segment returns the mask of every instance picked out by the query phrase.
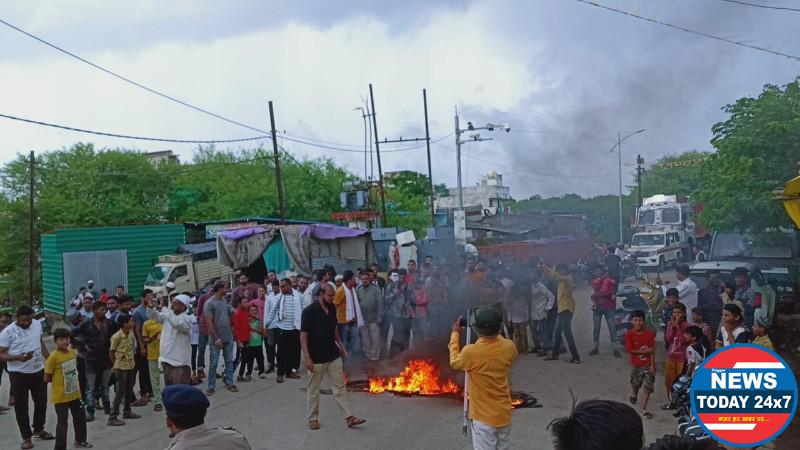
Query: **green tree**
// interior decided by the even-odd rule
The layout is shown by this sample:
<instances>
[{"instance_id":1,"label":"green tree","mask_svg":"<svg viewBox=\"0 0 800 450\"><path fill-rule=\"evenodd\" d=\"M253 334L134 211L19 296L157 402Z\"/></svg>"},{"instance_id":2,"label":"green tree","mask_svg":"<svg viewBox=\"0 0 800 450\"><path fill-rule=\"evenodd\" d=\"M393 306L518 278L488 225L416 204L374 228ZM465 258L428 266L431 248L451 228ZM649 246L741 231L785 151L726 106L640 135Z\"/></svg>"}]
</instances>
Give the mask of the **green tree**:
<instances>
[{"instance_id":1,"label":"green tree","mask_svg":"<svg viewBox=\"0 0 800 450\"><path fill-rule=\"evenodd\" d=\"M97 150L90 144L75 144L72 148L37 155L35 171L36 191L35 199L37 216L32 254L39 256L39 235L61 228L88 226L109 226L136 223L161 223L167 220L167 203L172 182L165 170L153 166L144 154L127 150ZM27 298L28 222L29 161L27 155L19 155L16 159L6 164L0 197L0 273L7 274L11 291L19 298ZM38 279L33 292L37 297L40 293Z\"/></svg>"},{"instance_id":2,"label":"green tree","mask_svg":"<svg viewBox=\"0 0 800 450\"><path fill-rule=\"evenodd\" d=\"M648 169L642 178L642 193L644 197L660 194L671 195L692 196L700 185L702 165L710 156L711 152L689 151L678 154L664 156Z\"/></svg>"},{"instance_id":3,"label":"green tree","mask_svg":"<svg viewBox=\"0 0 800 450\"><path fill-rule=\"evenodd\" d=\"M723 109L730 115L726 121L714 125L712 143L717 150L702 167L701 182L697 191L697 198L708 206L700 217L703 223L713 230L751 230L757 232L774 227L791 226L790 221L781 203L773 198L773 191L797 174L797 165L800 158L800 77L782 87L768 84L757 98L743 97Z\"/></svg>"},{"instance_id":4,"label":"green tree","mask_svg":"<svg viewBox=\"0 0 800 450\"><path fill-rule=\"evenodd\" d=\"M170 169L175 171L175 181L169 204L171 219L175 221L197 221L226 218L262 216L279 217L279 208L272 151L262 148L233 151L218 151L211 147L201 147L195 154L192 163ZM281 165L286 215L289 219L329 221L331 213L339 209L339 193L345 180L352 178L351 174L328 158L297 160L282 154Z\"/></svg>"},{"instance_id":5,"label":"green tree","mask_svg":"<svg viewBox=\"0 0 800 450\"><path fill-rule=\"evenodd\" d=\"M424 237L424 229L430 225L430 205L429 201L430 185L429 178L425 175L412 171L402 171L388 174L384 179L384 187L386 192L387 218L391 226L413 230L418 238Z\"/></svg>"}]
</instances>

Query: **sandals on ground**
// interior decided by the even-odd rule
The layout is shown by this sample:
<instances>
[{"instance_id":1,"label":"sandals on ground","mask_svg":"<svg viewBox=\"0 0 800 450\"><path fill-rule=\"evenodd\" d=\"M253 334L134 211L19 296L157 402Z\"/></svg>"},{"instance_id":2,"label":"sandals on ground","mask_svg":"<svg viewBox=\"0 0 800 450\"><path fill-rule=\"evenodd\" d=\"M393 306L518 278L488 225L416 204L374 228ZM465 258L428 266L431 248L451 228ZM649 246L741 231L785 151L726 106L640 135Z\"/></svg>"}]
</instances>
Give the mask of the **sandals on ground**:
<instances>
[{"instance_id":1,"label":"sandals on ground","mask_svg":"<svg viewBox=\"0 0 800 450\"><path fill-rule=\"evenodd\" d=\"M77 448L92 448L93 446L91 443L87 442L75 442L74 446Z\"/></svg>"},{"instance_id":2,"label":"sandals on ground","mask_svg":"<svg viewBox=\"0 0 800 450\"><path fill-rule=\"evenodd\" d=\"M33 444L31 440L30 439L26 439L28 440L25 440L21 443L20 448L24 450L33 448Z\"/></svg>"},{"instance_id":3,"label":"sandals on ground","mask_svg":"<svg viewBox=\"0 0 800 450\"><path fill-rule=\"evenodd\" d=\"M55 436L44 430L34 434L36 437L42 440L54 440Z\"/></svg>"},{"instance_id":4,"label":"sandals on ground","mask_svg":"<svg viewBox=\"0 0 800 450\"><path fill-rule=\"evenodd\" d=\"M320 428L320 424L318 420L310 420L308 426L310 430L319 430Z\"/></svg>"},{"instance_id":5,"label":"sandals on ground","mask_svg":"<svg viewBox=\"0 0 800 450\"><path fill-rule=\"evenodd\" d=\"M346 419L346 423L348 428L353 428L366 422L366 420L355 416L351 416L347 418Z\"/></svg>"},{"instance_id":6,"label":"sandals on ground","mask_svg":"<svg viewBox=\"0 0 800 450\"><path fill-rule=\"evenodd\" d=\"M645 419L652 419L653 417L653 416L650 412L646 411L644 411L643 410L642 415Z\"/></svg>"}]
</instances>

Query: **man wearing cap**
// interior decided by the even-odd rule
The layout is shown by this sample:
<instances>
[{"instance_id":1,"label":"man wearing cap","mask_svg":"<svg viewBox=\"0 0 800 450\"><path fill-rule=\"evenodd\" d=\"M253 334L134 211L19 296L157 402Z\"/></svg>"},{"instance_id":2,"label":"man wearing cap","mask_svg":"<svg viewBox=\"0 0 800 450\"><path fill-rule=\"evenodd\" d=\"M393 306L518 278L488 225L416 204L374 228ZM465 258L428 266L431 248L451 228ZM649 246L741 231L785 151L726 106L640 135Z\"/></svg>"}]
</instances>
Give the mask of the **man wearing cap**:
<instances>
[{"instance_id":1,"label":"man wearing cap","mask_svg":"<svg viewBox=\"0 0 800 450\"><path fill-rule=\"evenodd\" d=\"M511 429L511 417L512 409L509 385L509 370L518 353L513 342L499 335L502 324L502 316L493 304L475 307L472 311L469 324L478 336L476 344L467 344L460 350L461 316L454 322L449 345L450 365L453 369L467 372L469 379L469 417L471 424L473 446L475 450L482 450L508 448Z\"/></svg>"},{"instance_id":2,"label":"man wearing cap","mask_svg":"<svg viewBox=\"0 0 800 450\"><path fill-rule=\"evenodd\" d=\"M95 284L93 280L88 280L87 283L87 294L91 294L93 299L98 300L99 298L99 294L95 287Z\"/></svg>"},{"instance_id":3,"label":"man wearing cap","mask_svg":"<svg viewBox=\"0 0 800 450\"><path fill-rule=\"evenodd\" d=\"M167 386L174 384L191 384L191 345L190 341L191 323L191 318L185 313L191 303L191 297L179 293L172 301L170 307L166 307L162 304L155 305L148 312L148 318L162 324L159 361L163 369L164 383Z\"/></svg>"},{"instance_id":4,"label":"man wearing cap","mask_svg":"<svg viewBox=\"0 0 800 450\"><path fill-rule=\"evenodd\" d=\"M210 403L207 397L198 389L191 386L178 384L165 387L162 396L163 402L166 413L166 426L174 436L174 440L166 450L250 450L251 448L244 435L231 428L209 428L203 423Z\"/></svg>"},{"instance_id":5,"label":"man wearing cap","mask_svg":"<svg viewBox=\"0 0 800 450\"><path fill-rule=\"evenodd\" d=\"M92 305L94 301L94 296L88 292L84 294L82 301L82 308L78 311L83 318L83 320L91 320L94 316L92 312Z\"/></svg>"}]
</instances>

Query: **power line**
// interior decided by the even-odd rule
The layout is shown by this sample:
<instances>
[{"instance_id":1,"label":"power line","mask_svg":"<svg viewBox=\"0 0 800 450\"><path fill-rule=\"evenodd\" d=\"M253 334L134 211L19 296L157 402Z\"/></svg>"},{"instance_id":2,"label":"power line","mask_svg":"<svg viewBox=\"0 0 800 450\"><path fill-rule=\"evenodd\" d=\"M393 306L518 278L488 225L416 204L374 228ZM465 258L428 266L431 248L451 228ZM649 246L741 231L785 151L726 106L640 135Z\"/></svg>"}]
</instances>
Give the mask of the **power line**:
<instances>
[{"instance_id":1,"label":"power line","mask_svg":"<svg viewBox=\"0 0 800 450\"><path fill-rule=\"evenodd\" d=\"M293 142L315 147L338 151L356 153L362 153L364 152L363 148L360 150L337 147L329 145L325 145L307 141L303 139L297 139L292 137L288 137L284 133L283 139ZM425 147L425 143L406 147L389 149L383 151L389 153L409 151ZM432 143L436 143L445 139L455 134L451 132L451 133L431 141Z\"/></svg>"},{"instance_id":2,"label":"power line","mask_svg":"<svg viewBox=\"0 0 800 450\"><path fill-rule=\"evenodd\" d=\"M800 61L800 56L797 56L746 43L725 38L675 25L642 16L629 12L598 4L592 1L586 0L575 0L575 1L613 12L649 22L688 33L693 34L720 41L776 55L785 57L796 61Z\"/></svg>"},{"instance_id":3,"label":"power line","mask_svg":"<svg viewBox=\"0 0 800 450\"><path fill-rule=\"evenodd\" d=\"M4 114L0 113L0 117L17 121L71 131L103 136L137 140L161 142L180 143L205 144L230 143L252 141L269 138L269 135L234 139L212 139L208 140L188 139L173 139L127 135L83 129L69 126L56 124L30 119Z\"/></svg>"},{"instance_id":4,"label":"power line","mask_svg":"<svg viewBox=\"0 0 800 450\"><path fill-rule=\"evenodd\" d=\"M123 81L145 90L149 92L197 111L238 126L269 135L269 132L240 122L223 116L210 111L156 90L110 70L58 46L20 28L0 18L0 23L39 42L108 74Z\"/></svg>"},{"instance_id":5,"label":"power line","mask_svg":"<svg viewBox=\"0 0 800 450\"><path fill-rule=\"evenodd\" d=\"M778 6L759 4L752 3L736 0L722 0L722 1L736 4L766 9L781 10L797 12L800 12L800 9L795 8Z\"/></svg>"},{"instance_id":6,"label":"power line","mask_svg":"<svg viewBox=\"0 0 800 450\"><path fill-rule=\"evenodd\" d=\"M223 116L174 97L147 86L115 72L78 55L18 27L0 18L0 23L41 43L95 68L118 79L156 95L202 113L238 126L258 132L270 137L270 132ZM357 148L361 145L349 144L325 145L312 142L313 139L296 136L292 138L286 136L285 139L298 143L325 149L339 151L362 152L362 150L355 150L343 148L344 146ZM392 151L405 151L423 147L421 146L414 146L400 149L395 149Z\"/></svg>"}]
</instances>

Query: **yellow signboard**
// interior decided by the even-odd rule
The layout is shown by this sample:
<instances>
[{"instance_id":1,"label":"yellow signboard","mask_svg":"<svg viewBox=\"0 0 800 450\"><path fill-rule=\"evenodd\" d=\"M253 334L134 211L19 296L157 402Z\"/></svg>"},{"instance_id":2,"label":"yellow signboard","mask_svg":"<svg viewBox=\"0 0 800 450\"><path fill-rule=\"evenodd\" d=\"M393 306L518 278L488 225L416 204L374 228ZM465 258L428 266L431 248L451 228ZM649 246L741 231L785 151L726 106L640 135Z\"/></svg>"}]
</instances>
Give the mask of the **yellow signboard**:
<instances>
[{"instance_id":1,"label":"yellow signboard","mask_svg":"<svg viewBox=\"0 0 800 450\"><path fill-rule=\"evenodd\" d=\"M796 226L800 228L800 175L786 183L781 198L783 202L785 209L796 225Z\"/></svg>"}]
</instances>

